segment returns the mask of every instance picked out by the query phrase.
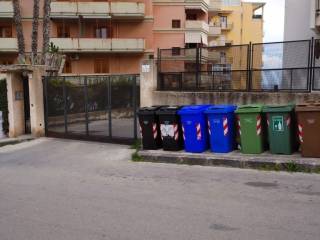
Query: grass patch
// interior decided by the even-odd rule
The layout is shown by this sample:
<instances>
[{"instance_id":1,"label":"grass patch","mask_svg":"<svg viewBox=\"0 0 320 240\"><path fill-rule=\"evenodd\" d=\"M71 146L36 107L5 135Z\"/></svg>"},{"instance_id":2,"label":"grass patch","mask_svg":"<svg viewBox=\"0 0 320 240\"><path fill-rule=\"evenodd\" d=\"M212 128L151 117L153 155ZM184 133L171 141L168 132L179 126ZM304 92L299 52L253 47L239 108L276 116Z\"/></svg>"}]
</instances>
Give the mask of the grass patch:
<instances>
[{"instance_id":1,"label":"grass patch","mask_svg":"<svg viewBox=\"0 0 320 240\"><path fill-rule=\"evenodd\" d=\"M284 163L285 170L289 172L306 172L308 171L303 171L303 169L300 169L300 168L297 163L296 163L293 161L290 162L285 164Z\"/></svg>"},{"instance_id":2,"label":"grass patch","mask_svg":"<svg viewBox=\"0 0 320 240\"><path fill-rule=\"evenodd\" d=\"M134 162L141 162L143 159L142 158L137 151L133 153L132 154L131 158L133 159L130 159Z\"/></svg>"},{"instance_id":3,"label":"grass patch","mask_svg":"<svg viewBox=\"0 0 320 240\"><path fill-rule=\"evenodd\" d=\"M141 156L138 154L140 153L138 153L141 148L141 141L137 140L131 147L131 149L135 149L135 151L133 154L132 152L131 159L133 162L141 162L143 160Z\"/></svg>"},{"instance_id":4,"label":"grass patch","mask_svg":"<svg viewBox=\"0 0 320 240\"><path fill-rule=\"evenodd\" d=\"M140 140L136 140L132 146L131 145L131 149L140 150L141 148L141 141Z\"/></svg>"}]
</instances>

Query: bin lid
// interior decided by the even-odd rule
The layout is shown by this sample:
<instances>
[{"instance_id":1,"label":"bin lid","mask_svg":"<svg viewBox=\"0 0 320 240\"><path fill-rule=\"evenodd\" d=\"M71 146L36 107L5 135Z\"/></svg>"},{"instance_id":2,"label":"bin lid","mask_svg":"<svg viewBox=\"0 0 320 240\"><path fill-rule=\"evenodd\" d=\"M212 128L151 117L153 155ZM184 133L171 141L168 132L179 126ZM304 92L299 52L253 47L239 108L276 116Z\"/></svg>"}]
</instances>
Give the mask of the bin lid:
<instances>
[{"instance_id":1,"label":"bin lid","mask_svg":"<svg viewBox=\"0 0 320 240\"><path fill-rule=\"evenodd\" d=\"M296 106L296 112L313 112L318 111L316 112L320 111L320 102L316 102L312 103L300 104Z\"/></svg>"},{"instance_id":2,"label":"bin lid","mask_svg":"<svg viewBox=\"0 0 320 240\"><path fill-rule=\"evenodd\" d=\"M204 112L208 114L215 113L229 113L234 112L237 108L236 106L232 105L215 105L210 107Z\"/></svg>"},{"instance_id":3,"label":"bin lid","mask_svg":"<svg viewBox=\"0 0 320 240\"><path fill-rule=\"evenodd\" d=\"M249 105L245 105L239 106L237 110L236 109L236 113L258 113L262 112L263 106L262 104L253 104Z\"/></svg>"},{"instance_id":4,"label":"bin lid","mask_svg":"<svg viewBox=\"0 0 320 240\"><path fill-rule=\"evenodd\" d=\"M158 106L153 106L151 107L143 107L138 110L138 114L141 115L154 115L156 112L160 107Z\"/></svg>"},{"instance_id":5,"label":"bin lid","mask_svg":"<svg viewBox=\"0 0 320 240\"><path fill-rule=\"evenodd\" d=\"M184 107L180 110L178 112L179 115L192 114L197 114L202 113L208 108L213 105L189 105L191 106L186 106Z\"/></svg>"},{"instance_id":6,"label":"bin lid","mask_svg":"<svg viewBox=\"0 0 320 240\"><path fill-rule=\"evenodd\" d=\"M177 111L181 109L181 106L167 106L163 107L160 107L162 108L158 109L156 113L159 115L177 114Z\"/></svg>"},{"instance_id":7,"label":"bin lid","mask_svg":"<svg viewBox=\"0 0 320 240\"><path fill-rule=\"evenodd\" d=\"M290 112L294 110L295 106L296 105L290 104L288 105L267 105L263 107L263 112L270 113L274 112L275 113L286 112Z\"/></svg>"}]
</instances>

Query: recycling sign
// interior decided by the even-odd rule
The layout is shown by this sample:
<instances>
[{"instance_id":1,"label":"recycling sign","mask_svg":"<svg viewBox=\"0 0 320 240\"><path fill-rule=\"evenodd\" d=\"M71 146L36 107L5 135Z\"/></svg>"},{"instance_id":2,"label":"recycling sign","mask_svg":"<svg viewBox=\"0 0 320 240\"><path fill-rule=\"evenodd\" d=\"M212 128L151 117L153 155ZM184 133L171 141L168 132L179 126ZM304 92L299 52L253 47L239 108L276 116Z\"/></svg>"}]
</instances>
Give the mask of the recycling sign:
<instances>
[{"instance_id":1,"label":"recycling sign","mask_svg":"<svg viewBox=\"0 0 320 240\"><path fill-rule=\"evenodd\" d=\"M274 116L273 118L272 116L272 121L273 131L278 132L283 132L284 130L284 120L282 116Z\"/></svg>"}]
</instances>

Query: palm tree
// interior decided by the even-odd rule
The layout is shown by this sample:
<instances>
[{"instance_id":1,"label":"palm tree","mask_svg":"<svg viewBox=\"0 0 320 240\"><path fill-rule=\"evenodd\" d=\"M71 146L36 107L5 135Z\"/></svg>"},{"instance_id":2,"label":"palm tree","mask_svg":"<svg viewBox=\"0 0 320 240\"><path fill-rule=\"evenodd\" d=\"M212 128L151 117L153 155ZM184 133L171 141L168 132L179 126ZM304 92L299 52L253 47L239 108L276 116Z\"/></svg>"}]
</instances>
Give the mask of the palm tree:
<instances>
[{"instance_id":1,"label":"palm tree","mask_svg":"<svg viewBox=\"0 0 320 240\"><path fill-rule=\"evenodd\" d=\"M42 60L44 64L45 62L45 58L46 54L49 50L50 42L50 17L51 7L50 9L51 0L44 0L44 7L43 27L43 44L42 48L43 58Z\"/></svg>"},{"instance_id":2,"label":"palm tree","mask_svg":"<svg viewBox=\"0 0 320 240\"><path fill-rule=\"evenodd\" d=\"M19 59L25 59L25 46L23 30L22 23L21 15L20 4L19 0L12 0L13 4L14 14L14 21L16 29L17 34L18 46Z\"/></svg>"},{"instance_id":3,"label":"palm tree","mask_svg":"<svg viewBox=\"0 0 320 240\"><path fill-rule=\"evenodd\" d=\"M36 55L37 57L38 47L38 35L39 17L39 0L34 0L33 3L33 13L32 30L32 44L31 42L32 59L34 62Z\"/></svg>"}]
</instances>

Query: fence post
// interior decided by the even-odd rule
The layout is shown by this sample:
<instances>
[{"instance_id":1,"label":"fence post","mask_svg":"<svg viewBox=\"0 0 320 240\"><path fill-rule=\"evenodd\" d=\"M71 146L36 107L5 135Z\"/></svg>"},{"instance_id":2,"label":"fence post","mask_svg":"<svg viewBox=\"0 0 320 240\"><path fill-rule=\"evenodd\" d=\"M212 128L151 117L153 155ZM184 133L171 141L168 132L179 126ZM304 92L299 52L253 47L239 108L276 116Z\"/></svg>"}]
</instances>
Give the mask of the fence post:
<instances>
[{"instance_id":1,"label":"fence post","mask_svg":"<svg viewBox=\"0 0 320 240\"><path fill-rule=\"evenodd\" d=\"M311 39L311 42L309 44L309 50L308 67L308 90L310 93L313 89L314 83L314 51L315 41L313 36Z\"/></svg>"},{"instance_id":2,"label":"fence post","mask_svg":"<svg viewBox=\"0 0 320 240\"><path fill-rule=\"evenodd\" d=\"M163 80L161 74L161 52L160 48L158 48L157 59L157 90L163 90Z\"/></svg>"},{"instance_id":3,"label":"fence post","mask_svg":"<svg viewBox=\"0 0 320 240\"><path fill-rule=\"evenodd\" d=\"M247 86L247 91L251 91L252 85L251 87L252 83L251 85L252 77L252 70L251 61L253 57L253 53L252 42L250 42L248 47L247 56L247 84L246 88Z\"/></svg>"},{"instance_id":4,"label":"fence post","mask_svg":"<svg viewBox=\"0 0 320 240\"><path fill-rule=\"evenodd\" d=\"M45 135L47 138L48 134L48 90L47 77L42 77L43 87L43 91L44 105L45 113L44 111L45 128Z\"/></svg>"},{"instance_id":5,"label":"fence post","mask_svg":"<svg viewBox=\"0 0 320 240\"><path fill-rule=\"evenodd\" d=\"M89 136L89 125L88 108L88 93L87 82L87 78L85 75L84 80L84 97L85 107L84 105L85 109L85 115L86 131L86 135ZM81 76L78 77L81 78Z\"/></svg>"},{"instance_id":6,"label":"fence post","mask_svg":"<svg viewBox=\"0 0 320 240\"><path fill-rule=\"evenodd\" d=\"M68 123L67 116L68 110L67 95L67 90L65 82L65 77L63 77L63 92L64 108L64 120L65 134L69 133L68 132Z\"/></svg>"},{"instance_id":7,"label":"fence post","mask_svg":"<svg viewBox=\"0 0 320 240\"><path fill-rule=\"evenodd\" d=\"M133 76L133 101L134 117L134 140L137 140L138 136L137 135L137 80L137 76Z\"/></svg>"},{"instance_id":8,"label":"fence post","mask_svg":"<svg viewBox=\"0 0 320 240\"><path fill-rule=\"evenodd\" d=\"M199 57L200 59L200 49L198 45L197 44L196 51L196 88L198 91L199 83L199 70L200 64L199 59L200 61Z\"/></svg>"},{"instance_id":9,"label":"fence post","mask_svg":"<svg viewBox=\"0 0 320 240\"><path fill-rule=\"evenodd\" d=\"M108 110L109 126L109 137L112 138L112 111L111 113L112 109L112 98L111 94L112 90L111 89L111 84L112 86L111 81L112 81L110 76L108 76L108 88L107 92L108 96Z\"/></svg>"}]
</instances>

